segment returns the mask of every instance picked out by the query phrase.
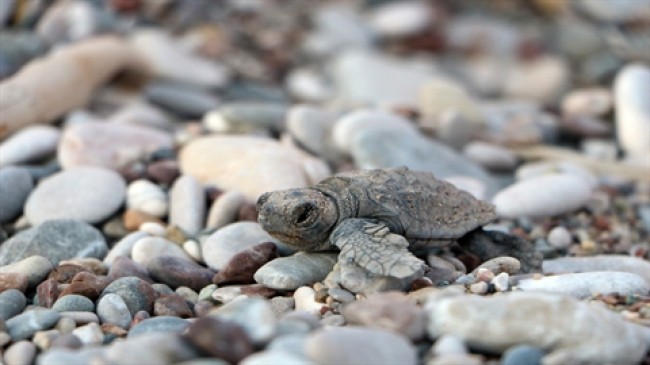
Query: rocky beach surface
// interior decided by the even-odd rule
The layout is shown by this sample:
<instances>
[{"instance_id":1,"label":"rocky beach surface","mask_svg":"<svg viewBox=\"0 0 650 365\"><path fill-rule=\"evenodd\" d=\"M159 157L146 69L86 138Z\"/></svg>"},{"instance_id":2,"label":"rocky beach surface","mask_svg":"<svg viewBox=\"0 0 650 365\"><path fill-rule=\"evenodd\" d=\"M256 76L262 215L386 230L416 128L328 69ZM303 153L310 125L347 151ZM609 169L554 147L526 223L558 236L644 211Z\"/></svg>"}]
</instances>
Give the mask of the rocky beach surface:
<instances>
[{"instance_id":1,"label":"rocky beach surface","mask_svg":"<svg viewBox=\"0 0 650 365\"><path fill-rule=\"evenodd\" d=\"M79 0L35 1L0 0L0 365L144 364L169 365L373 364L480 365L650 364L650 4L642 0L423 1L181 0ZM339 172L400 167L427 172L493 205L498 218L483 229L508 233L533 243L544 258L541 272L523 274L519 260L505 255L483 262L478 256L451 248L418 254L427 266L410 278L379 277L366 270L339 264L337 252L301 252L272 236L258 223L257 198L265 192L311 186Z\"/></svg>"}]
</instances>

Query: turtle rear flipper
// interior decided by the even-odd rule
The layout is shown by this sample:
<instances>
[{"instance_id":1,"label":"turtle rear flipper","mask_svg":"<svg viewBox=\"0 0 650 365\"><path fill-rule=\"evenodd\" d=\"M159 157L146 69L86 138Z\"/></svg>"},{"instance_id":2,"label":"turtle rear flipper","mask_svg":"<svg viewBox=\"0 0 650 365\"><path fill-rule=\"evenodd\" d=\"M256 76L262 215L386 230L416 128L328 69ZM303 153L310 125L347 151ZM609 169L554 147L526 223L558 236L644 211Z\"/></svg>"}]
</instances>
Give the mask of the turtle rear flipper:
<instances>
[{"instance_id":1,"label":"turtle rear flipper","mask_svg":"<svg viewBox=\"0 0 650 365\"><path fill-rule=\"evenodd\" d=\"M479 228L458 239L458 243L466 250L478 256L483 262L499 256L509 256L517 258L521 264L521 271L525 273L534 272L541 272L543 257L541 253L535 250L534 244L530 241L517 236L498 231L488 231Z\"/></svg>"},{"instance_id":2,"label":"turtle rear flipper","mask_svg":"<svg viewBox=\"0 0 650 365\"><path fill-rule=\"evenodd\" d=\"M330 237L330 241L340 249L339 261L346 263L354 263L377 275L399 278L406 278L423 271L424 263L408 250L409 243L404 237L393 233L384 225L368 219L351 218L340 223Z\"/></svg>"}]
</instances>

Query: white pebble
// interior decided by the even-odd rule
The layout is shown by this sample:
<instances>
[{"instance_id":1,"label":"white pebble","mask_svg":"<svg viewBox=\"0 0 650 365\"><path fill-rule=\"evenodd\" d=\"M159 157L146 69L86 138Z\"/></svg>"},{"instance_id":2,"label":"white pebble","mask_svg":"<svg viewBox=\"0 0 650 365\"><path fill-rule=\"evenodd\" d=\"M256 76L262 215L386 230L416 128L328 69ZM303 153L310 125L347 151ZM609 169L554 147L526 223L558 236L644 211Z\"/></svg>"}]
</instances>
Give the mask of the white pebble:
<instances>
[{"instance_id":1,"label":"white pebble","mask_svg":"<svg viewBox=\"0 0 650 365\"><path fill-rule=\"evenodd\" d=\"M202 262L203 261L200 244L197 241L193 240L186 240L188 241L184 242L182 246L185 252L196 261L198 262Z\"/></svg>"},{"instance_id":2,"label":"white pebble","mask_svg":"<svg viewBox=\"0 0 650 365\"><path fill-rule=\"evenodd\" d=\"M471 293L478 294L482 294L487 293L488 289L488 284L484 281L480 281L470 285L469 289Z\"/></svg>"},{"instance_id":3,"label":"white pebble","mask_svg":"<svg viewBox=\"0 0 650 365\"><path fill-rule=\"evenodd\" d=\"M616 106L616 120L617 136L620 144L628 155L643 157L650 155L650 68L641 64L633 64L625 67L618 74L614 85Z\"/></svg>"},{"instance_id":4,"label":"white pebble","mask_svg":"<svg viewBox=\"0 0 650 365\"><path fill-rule=\"evenodd\" d=\"M140 231L156 237L164 237L166 234L166 229L162 224L155 222L145 222L140 225L139 230Z\"/></svg>"},{"instance_id":5,"label":"white pebble","mask_svg":"<svg viewBox=\"0 0 650 365\"><path fill-rule=\"evenodd\" d=\"M572 238L571 234L565 227L561 226L557 226L551 230L548 234L547 239L550 245L557 248L565 248L572 244Z\"/></svg>"},{"instance_id":6,"label":"white pebble","mask_svg":"<svg viewBox=\"0 0 650 365\"><path fill-rule=\"evenodd\" d=\"M97 323L91 322L86 325L76 328L72 333L78 337L84 345L100 345L103 343L104 335L100 327Z\"/></svg>"},{"instance_id":7,"label":"white pebble","mask_svg":"<svg viewBox=\"0 0 650 365\"><path fill-rule=\"evenodd\" d=\"M507 272L503 272L499 274L492 280L492 284L494 284L495 288L498 292L504 292L508 290L509 288L509 275Z\"/></svg>"},{"instance_id":8,"label":"white pebble","mask_svg":"<svg viewBox=\"0 0 650 365\"><path fill-rule=\"evenodd\" d=\"M161 188L148 180L141 179L132 182L128 187L127 194L127 204L128 208L133 209L158 217L162 217L167 214L168 206L167 196Z\"/></svg>"},{"instance_id":9,"label":"white pebble","mask_svg":"<svg viewBox=\"0 0 650 365\"><path fill-rule=\"evenodd\" d=\"M316 292L312 288L305 286L299 288L295 291L293 296L295 300L295 307L296 311L305 311L316 315L320 315L320 310L326 305L323 303L319 303L315 301L315 296Z\"/></svg>"}]
</instances>

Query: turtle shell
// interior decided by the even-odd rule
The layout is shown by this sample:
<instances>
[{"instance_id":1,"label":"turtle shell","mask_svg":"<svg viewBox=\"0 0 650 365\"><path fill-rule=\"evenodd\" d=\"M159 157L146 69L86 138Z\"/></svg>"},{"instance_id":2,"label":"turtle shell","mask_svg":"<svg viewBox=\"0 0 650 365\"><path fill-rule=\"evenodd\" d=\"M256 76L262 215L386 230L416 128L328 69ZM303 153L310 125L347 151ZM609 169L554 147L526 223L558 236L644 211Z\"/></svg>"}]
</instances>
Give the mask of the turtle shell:
<instances>
[{"instance_id":1,"label":"turtle shell","mask_svg":"<svg viewBox=\"0 0 650 365\"><path fill-rule=\"evenodd\" d=\"M475 198L469 193L459 189L447 182L437 179L430 173L411 170L405 167L385 169L361 170L341 174L325 179L314 188L336 199L339 210L339 222L348 218L365 218L374 219L387 225L393 232L404 236L411 241L420 240L440 241L460 238L469 232L494 220L496 215L493 205Z\"/></svg>"}]
</instances>

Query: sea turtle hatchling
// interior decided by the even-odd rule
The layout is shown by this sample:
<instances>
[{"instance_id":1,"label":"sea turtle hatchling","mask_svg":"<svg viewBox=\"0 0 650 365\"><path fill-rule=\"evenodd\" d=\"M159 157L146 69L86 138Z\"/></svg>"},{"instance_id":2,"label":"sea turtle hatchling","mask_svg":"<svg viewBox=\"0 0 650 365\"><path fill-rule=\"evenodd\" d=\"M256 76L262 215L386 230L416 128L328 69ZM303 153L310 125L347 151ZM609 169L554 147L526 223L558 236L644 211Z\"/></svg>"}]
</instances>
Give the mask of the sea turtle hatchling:
<instances>
[{"instance_id":1,"label":"sea turtle hatchling","mask_svg":"<svg viewBox=\"0 0 650 365\"><path fill-rule=\"evenodd\" d=\"M512 256L520 259L523 272L539 271L541 266L541 255L534 251L532 243L518 237L501 232L482 230L482 226L494 220L496 216L493 206L446 182L436 179L431 173L415 171L402 167L389 169L361 170L328 177L313 187L270 192L263 194L258 200L259 222L268 233L295 249L303 251L327 251L338 247L341 251L338 262L356 264L377 275L405 278L423 270L423 262L412 253L419 250L445 247L455 241L468 251L485 260L500 256Z\"/></svg>"}]
</instances>

